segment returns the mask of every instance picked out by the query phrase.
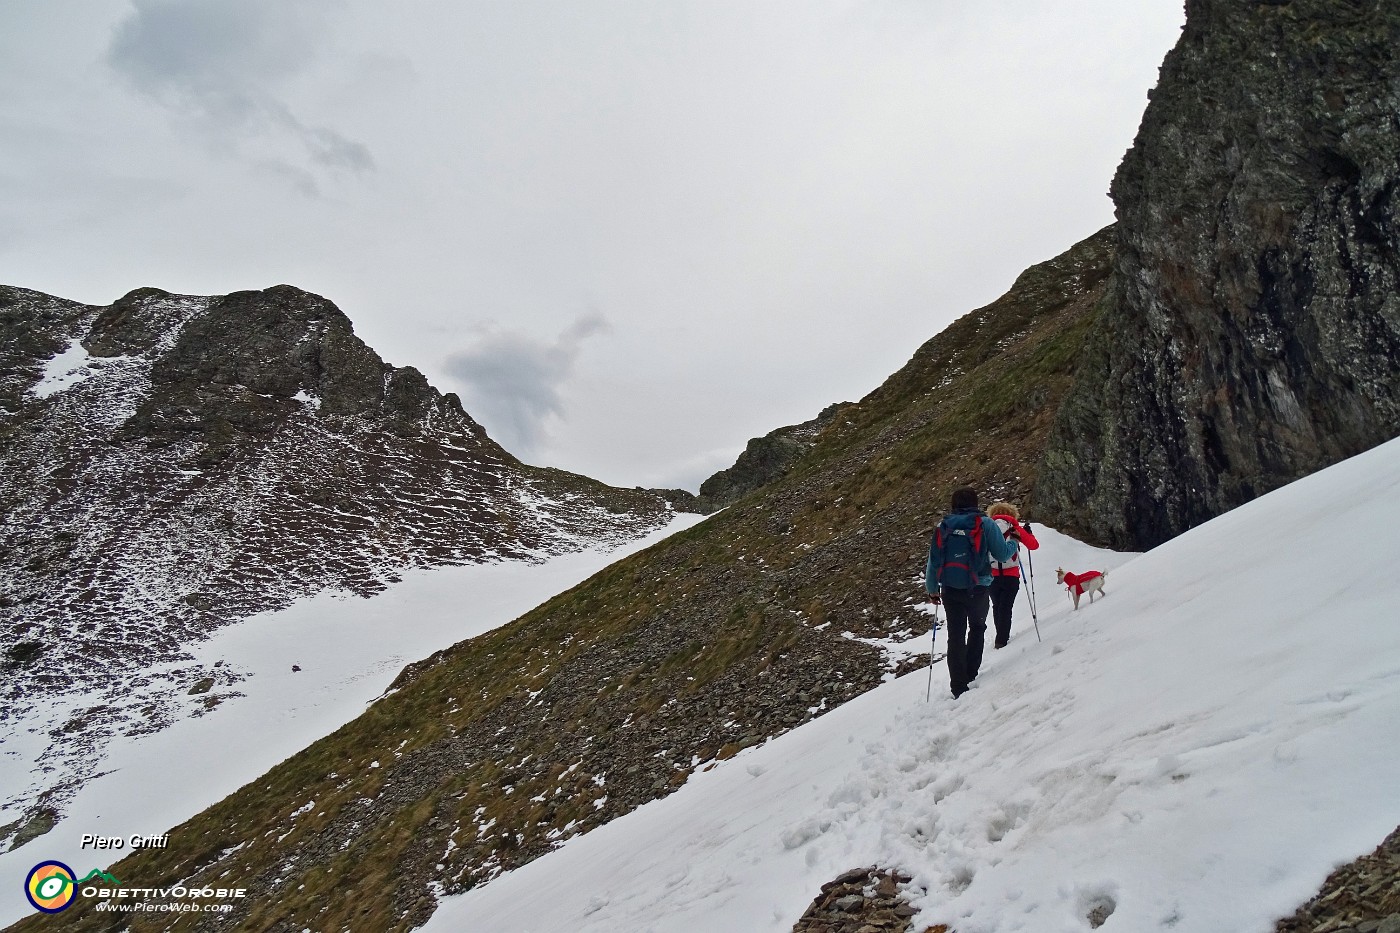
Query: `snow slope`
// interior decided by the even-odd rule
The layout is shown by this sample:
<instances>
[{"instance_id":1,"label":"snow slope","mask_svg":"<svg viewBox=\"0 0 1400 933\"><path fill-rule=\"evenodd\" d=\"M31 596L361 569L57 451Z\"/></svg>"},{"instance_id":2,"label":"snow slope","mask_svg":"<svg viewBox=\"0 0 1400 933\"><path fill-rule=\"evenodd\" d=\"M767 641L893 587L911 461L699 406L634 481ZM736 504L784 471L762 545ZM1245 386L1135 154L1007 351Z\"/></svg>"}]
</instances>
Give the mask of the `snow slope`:
<instances>
[{"instance_id":1,"label":"snow slope","mask_svg":"<svg viewBox=\"0 0 1400 933\"><path fill-rule=\"evenodd\" d=\"M676 794L641 808L512 873L443 903L426 930L483 932L788 931L824 883L847 869L873 864L904 869L923 890L914 929L949 922L960 933L1085 931L1090 911L1110 912L1104 930L1262 933L1312 895L1331 868L1372 848L1400 822L1400 583L1394 571L1400 543L1400 444L1397 440L1263 497L1123 565L1110 574L1107 597L1074 613L1053 583L1052 568L1086 569L1088 549L1050 533L1037 557L1043 643L1037 642L1021 603L1012 644L989 655L978 688L954 702L939 664L932 703L925 701L927 672L907 674L809 724L695 777Z\"/></svg>"},{"instance_id":2,"label":"snow slope","mask_svg":"<svg viewBox=\"0 0 1400 933\"><path fill-rule=\"evenodd\" d=\"M226 665L250 674L237 686L241 693L200 718L182 720L162 731L137 738L115 736L101 765L103 775L85 783L54 830L18 850L0 854L0 927L33 913L23 895L24 876L39 860L57 859L71 865L111 864L130 852L99 853L79 848L83 833L124 836L164 833L362 713L407 663L504 624L623 557L703 519L683 513L661 530L611 550L602 546L533 563L517 561L406 571L402 582L369 599L328 592L228 627L191 649L200 663ZM20 788L30 781L34 750L18 730L0 740L0 788ZM62 723L70 712L66 707L48 712L49 722Z\"/></svg>"}]
</instances>

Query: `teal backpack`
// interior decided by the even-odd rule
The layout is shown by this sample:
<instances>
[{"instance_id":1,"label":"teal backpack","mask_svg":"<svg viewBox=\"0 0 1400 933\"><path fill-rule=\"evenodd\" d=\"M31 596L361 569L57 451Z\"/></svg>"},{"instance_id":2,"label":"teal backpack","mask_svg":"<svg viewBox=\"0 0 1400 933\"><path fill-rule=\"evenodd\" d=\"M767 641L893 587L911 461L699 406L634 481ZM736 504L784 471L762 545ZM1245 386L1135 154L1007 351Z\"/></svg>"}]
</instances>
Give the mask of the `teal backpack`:
<instances>
[{"instance_id":1,"label":"teal backpack","mask_svg":"<svg viewBox=\"0 0 1400 933\"><path fill-rule=\"evenodd\" d=\"M983 516L981 512L955 514L945 517L935 531L935 543L941 552L943 561L937 575L940 586L961 589L971 589L979 584L977 568L988 561L987 547L982 534Z\"/></svg>"}]
</instances>

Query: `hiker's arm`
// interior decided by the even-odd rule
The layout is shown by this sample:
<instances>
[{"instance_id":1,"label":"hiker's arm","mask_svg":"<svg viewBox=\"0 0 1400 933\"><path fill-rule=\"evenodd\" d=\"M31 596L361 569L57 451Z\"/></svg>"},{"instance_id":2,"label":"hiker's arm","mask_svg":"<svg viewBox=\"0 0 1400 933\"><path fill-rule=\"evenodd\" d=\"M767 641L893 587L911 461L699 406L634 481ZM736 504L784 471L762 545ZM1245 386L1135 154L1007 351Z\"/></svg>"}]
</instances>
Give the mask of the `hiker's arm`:
<instances>
[{"instance_id":1,"label":"hiker's arm","mask_svg":"<svg viewBox=\"0 0 1400 933\"><path fill-rule=\"evenodd\" d=\"M1028 550L1034 550L1038 549L1039 545L1037 540L1030 530L1029 525L1020 525L1018 522L1018 529L1021 542L1026 546Z\"/></svg>"},{"instance_id":2,"label":"hiker's arm","mask_svg":"<svg viewBox=\"0 0 1400 933\"><path fill-rule=\"evenodd\" d=\"M939 596L941 587L938 581L937 571L942 566L942 555L937 540L936 533L931 540L925 575L926 591L930 596Z\"/></svg>"}]
</instances>

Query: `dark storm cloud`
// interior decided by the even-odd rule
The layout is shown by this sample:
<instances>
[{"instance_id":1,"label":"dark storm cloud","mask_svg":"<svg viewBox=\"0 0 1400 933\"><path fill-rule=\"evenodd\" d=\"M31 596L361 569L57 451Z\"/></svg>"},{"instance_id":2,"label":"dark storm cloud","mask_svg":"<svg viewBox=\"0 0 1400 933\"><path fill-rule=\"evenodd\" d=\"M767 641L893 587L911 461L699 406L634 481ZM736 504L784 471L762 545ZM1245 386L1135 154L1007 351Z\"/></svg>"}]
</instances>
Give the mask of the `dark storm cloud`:
<instances>
[{"instance_id":1,"label":"dark storm cloud","mask_svg":"<svg viewBox=\"0 0 1400 933\"><path fill-rule=\"evenodd\" d=\"M583 342L591 336L611 330L603 315L593 312L578 319L552 342L540 341L516 332L489 331L474 347L450 356L445 366L450 374L468 387L469 409L506 448L518 453L529 453L545 438L548 419L564 417L566 404L562 389L573 373Z\"/></svg>"},{"instance_id":2,"label":"dark storm cloud","mask_svg":"<svg viewBox=\"0 0 1400 933\"><path fill-rule=\"evenodd\" d=\"M143 95L198 121L202 130L235 148L258 136L295 144L301 155L318 167L363 172L375 166L368 148L330 128L307 123L295 114L278 92L318 57L322 21L334 3L327 0L245 0L236 4L222 0L135 0L133 13L117 27L107 54L107 63Z\"/></svg>"}]
</instances>

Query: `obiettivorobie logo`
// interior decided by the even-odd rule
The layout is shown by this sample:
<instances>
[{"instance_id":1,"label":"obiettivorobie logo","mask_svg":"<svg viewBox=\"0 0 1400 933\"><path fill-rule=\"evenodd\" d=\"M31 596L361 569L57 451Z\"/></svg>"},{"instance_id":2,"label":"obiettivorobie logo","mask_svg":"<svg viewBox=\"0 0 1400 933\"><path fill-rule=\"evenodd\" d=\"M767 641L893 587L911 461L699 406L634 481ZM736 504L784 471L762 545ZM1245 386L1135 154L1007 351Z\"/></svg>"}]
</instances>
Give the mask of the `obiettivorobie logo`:
<instances>
[{"instance_id":1,"label":"obiettivorobie logo","mask_svg":"<svg viewBox=\"0 0 1400 933\"><path fill-rule=\"evenodd\" d=\"M105 870L94 869L80 879L66 863L51 860L38 863L25 878L25 891L30 904L39 912L54 914L67 909L77 897L94 900L96 911L130 913L232 912L235 906L227 901L248 897L247 889L176 884L166 888L150 887L129 887Z\"/></svg>"},{"instance_id":2,"label":"obiettivorobie logo","mask_svg":"<svg viewBox=\"0 0 1400 933\"><path fill-rule=\"evenodd\" d=\"M66 864L56 861L45 861L35 866L26 877L25 888L27 899L37 910L46 913L58 913L69 907L75 898L78 886L95 880L106 884L121 885L120 881L105 871L94 869L81 879L76 879L76 873Z\"/></svg>"}]
</instances>

